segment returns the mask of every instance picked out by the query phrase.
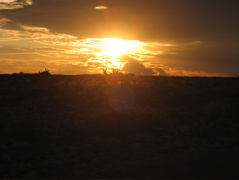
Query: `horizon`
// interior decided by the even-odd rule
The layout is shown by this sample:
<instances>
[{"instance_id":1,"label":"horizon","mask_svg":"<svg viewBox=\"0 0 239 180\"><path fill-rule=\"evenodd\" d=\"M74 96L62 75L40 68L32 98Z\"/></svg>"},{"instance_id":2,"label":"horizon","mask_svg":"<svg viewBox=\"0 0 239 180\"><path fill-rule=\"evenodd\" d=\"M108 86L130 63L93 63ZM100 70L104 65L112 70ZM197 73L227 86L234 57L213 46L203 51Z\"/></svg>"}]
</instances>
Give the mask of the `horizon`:
<instances>
[{"instance_id":1,"label":"horizon","mask_svg":"<svg viewBox=\"0 0 239 180\"><path fill-rule=\"evenodd\" d=\"M120 72L121 75L134 74L135 77L153 77L166 78L164 77L171 78L239 78L239 76L200 76L202 75L196 76L192 76L174 75L154 75L156 74L150 75L146 75L140 74L142 75L137 75L133 73L122 73ZM39 72L34 72L30 73L26 72L27 73L23 72L5 73L0 73L0 76L14 76L35 75L42 75L40 74L46 71L37 71ZM52 73L49 71L50 75L46 77L53 76L97 76L101 75L104 76L108 76L103 74L105 73L96 73L92 74L88 73L82 74L62 74ZM111 75L115 73L110 73L107 75Z\"/></svg>"}]
</instances>

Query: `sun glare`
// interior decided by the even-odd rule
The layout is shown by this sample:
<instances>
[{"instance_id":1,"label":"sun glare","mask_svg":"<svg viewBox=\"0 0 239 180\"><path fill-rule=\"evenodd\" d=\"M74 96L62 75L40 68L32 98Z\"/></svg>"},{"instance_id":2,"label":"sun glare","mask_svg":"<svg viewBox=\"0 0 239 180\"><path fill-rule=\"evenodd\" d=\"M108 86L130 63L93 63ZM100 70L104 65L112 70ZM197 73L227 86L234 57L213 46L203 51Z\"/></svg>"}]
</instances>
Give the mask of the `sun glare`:
<instances>
[{"instance_id":1,"label":"sun glare","mask_svg":"<svg viewBox=\"0 0 239 180\"><path fill-rule=\"evenodd\" d=\"M130 41L118 39L110 38L105 38L107 39L103 39L102 50L103 50L101 54L113 58L119 57L125 54L129 54L130 52L134 51L139 48L142 44L140 42L136 41Z\"/></svg>"},{"instance_id":2,"label":"sun glare","mask_svg":"<svg viewBox=\"0 0 239 180\"><path fill-rule=\"evenodd\" d=\"M92 69L97 68L100 72L102 69L102 67L106 67L109 69L121 69L124 65L128 61L127 58L123 58L124 54L127 57L138 59L142 59L142 57L149 53L146 49L147 49L148 44L146 43L135 40L127 40L112 38L88 38L86 39L80 43L81 49L80 47L80 52L84 52L86 57L88 57L86 63L85 61L84 65L89 67L89 65Z\"/></svg>"},{"instance_id":3,"label":"sun glare","mask_svg":"<svg viewBox=\"0 0 239 180\"><path fill-rule=\"evenodd\" d=\"M98 10L104 10L109 8L105 6L104 6L95 6L95 9Z\"/></svg>"}]
</instances>

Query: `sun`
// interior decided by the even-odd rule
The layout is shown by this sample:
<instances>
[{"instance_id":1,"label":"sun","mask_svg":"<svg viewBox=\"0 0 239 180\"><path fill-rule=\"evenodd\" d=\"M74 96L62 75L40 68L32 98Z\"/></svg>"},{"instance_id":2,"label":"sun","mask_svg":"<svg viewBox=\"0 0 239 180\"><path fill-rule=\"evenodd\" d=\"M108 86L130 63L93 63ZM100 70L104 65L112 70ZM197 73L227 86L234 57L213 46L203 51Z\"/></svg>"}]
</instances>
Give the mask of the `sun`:
<instances>
[{"instance_id":1,"label":"sun","mask_svg":"<svg viewBox=\"0 0 239 180\"><path fill-rule=\"evenodd\" d=\"M140 45L138 41L130 41L118 39L110 38L105 38L103 41L102 47L102 51L101 55L103 55L108 56L112 58L116 58L121 56L125 54L129 54L130 52L135 51L135 49L139 48L139 44Z\"/></svg>"},{"instance_id":2,"label":"sun","mask_svg":"<svg viewBox=\"0 0 239 180\"><path fill-rule=\"evenodd\" d=\"M141 42L137 40L126 40L114 38L88 38L82 41L80 51L84 53L85 53L85 58L88 58L86 62L83 64L86 66L90 66L93 70L93 68L97 68L100 71L102 71L102 67L106 67L109 69L122 69L122 68L128 60L128 56L130 58L141 59L142 56L149 53L146 51L147 45L147 43Z\"/></svg>"}]
</instances>

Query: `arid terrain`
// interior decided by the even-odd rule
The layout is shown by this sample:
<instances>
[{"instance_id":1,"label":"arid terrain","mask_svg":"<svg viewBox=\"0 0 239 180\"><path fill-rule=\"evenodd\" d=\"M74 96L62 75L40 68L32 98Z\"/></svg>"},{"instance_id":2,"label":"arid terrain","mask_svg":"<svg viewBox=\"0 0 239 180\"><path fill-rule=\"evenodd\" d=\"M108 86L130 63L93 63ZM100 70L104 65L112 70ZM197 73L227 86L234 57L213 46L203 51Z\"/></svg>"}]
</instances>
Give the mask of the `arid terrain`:
<instances>
[{"instance_id":1,"label":"arid terrain","mask_svg":"<svg viewBox=\"0 0 239 180\"><path fill-rule=\"evenodd\" d=\"M0 179L12 178L16 179L21 178L27 179L42 178L133 178L238 178L239 148L239 78L213 78L191 77L172 77L138 76L133 79L100 75L80 75L76 76L56 75L38 75L17 74L13 75L0 75Z\"/></svg>"}]
</instances>

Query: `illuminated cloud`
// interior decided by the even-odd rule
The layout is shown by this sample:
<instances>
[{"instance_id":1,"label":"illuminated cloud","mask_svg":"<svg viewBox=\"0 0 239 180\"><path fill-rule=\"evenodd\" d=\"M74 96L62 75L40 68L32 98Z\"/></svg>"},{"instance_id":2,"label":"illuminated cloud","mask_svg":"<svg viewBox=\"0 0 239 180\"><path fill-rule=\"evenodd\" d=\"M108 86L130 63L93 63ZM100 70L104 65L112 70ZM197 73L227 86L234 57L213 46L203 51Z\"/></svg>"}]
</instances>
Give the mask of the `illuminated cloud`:
<instances>
[{"instance_id":1,"label":"illuminated cloud","mask_svg":"<svg viewBox=\"0 0 239 180\"><path fill-rule=\"evenodd\" d=\"M32 5L33 1L31 0L1 0L0 3L0 10L3 9L17 9L22 8L27 5Z\"/></svg>"},{"instance_id":2,"label":"illuminated cloud","mask_svg":"<svg viewBox=\"0 0 239 180\"><path fill-rule=\"evenodd\" d=\"M105 6L104 6L95 6L95 9L98 10L104 10L109 8Z\"/></svg>"},{"instance_id":3,"label":"illuminated cloud","mask_svg":"<svg viewBox=\"0 0 239 180\"><path fill-rule=\"evenodd\" d=\"M10 20L5 18L1 18L0 16L0 27L2 27L6 25L8 23L12 21Z\"/></svg>"},{"instance_id":4,"label":"illuminated cloud","mask_svg":"<svg viewBox=\"0 0 239 180\"><path fill-rule=\"evenodd\" d=\"M12 30L0 29L0 42L3 41L13 41L22 39L19 37L22 36L19 32L20 31Z\"/></svg>"},{"instance_id":5,"label":"illuminated cloud","mask_svg":"<svg viewBox=\"0 0 239 180\"><path fill-rule=\"evenodd\" d=\"M50 33L50 30L46 28L40 27L27 26L23 25L19 25L19 26L22 30L34 32L35 32Z\"/></svg>"},{"instance_id":6,"label":"illuminated cloud","mask_svg":"<svg viewBox=\"0 0 239 180\"><path fill-rule=\"evenodd\" d=\"M202 71L192 71L182 70L178 69L170 68L165 67L165 73L166 71L169 76L180 76L195 77L230 77L230 75L222 73L209 73Z\"/></svg>"},{"instance_id":7,"label":"illuminated cloud","mask_svg":"<svg viewBox=\"0 0 239 180\"><path fill-rule=\"evenodd\" d=\"M6 19L1 20L3 21L0 20L0 41L12 41L25 40L29 40L32 42L43 44L52 45L68 45L69 40L73 40L77 38L75 37L70 35L64 34L55 33L51 33L49 29L41 27L28 26L20 25L14 25L16 28L16 30L14 30L6 29L5 26L10 21Z\"/></svg>"}]
</instances>

